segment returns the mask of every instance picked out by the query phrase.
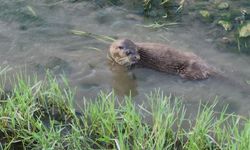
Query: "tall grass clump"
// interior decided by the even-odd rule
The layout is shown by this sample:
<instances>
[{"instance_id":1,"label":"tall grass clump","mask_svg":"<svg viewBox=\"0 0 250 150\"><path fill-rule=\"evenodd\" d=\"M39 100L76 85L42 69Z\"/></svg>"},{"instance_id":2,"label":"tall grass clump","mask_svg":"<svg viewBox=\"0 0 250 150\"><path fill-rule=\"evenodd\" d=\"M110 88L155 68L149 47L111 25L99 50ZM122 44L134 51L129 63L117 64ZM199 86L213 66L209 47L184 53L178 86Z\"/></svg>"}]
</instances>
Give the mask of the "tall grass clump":
<instances>
[{"instance_id":1,"label":"tall grass clump","mask_svg":"<svg viewBox=\"0 0 250 150\"><path fill-rule=\"evenodd\" d=\"M1 75L2 80L0 90L2 94L0 104L0 149L6 150L11 149L98 149L116 149L120 150L131 149L139 150L144 149L185 149L189 150L198 149L250 149L250 122L248 118L240 117L234 114L226 114L226 107L219 113L214 111L216 102L211 105L202 105L201 103L195 119L188 119L186 113L186 108L179 97L166 96L160 89L145 95L145 103L140 105L135 104L132 97L128 96L121 99L116 96L114 92L106 93L100 92L97 96L95 100L83 99L84 103L81 111L76 112L74 101L75 101L74 92L70 87L66 79L62 77L55 77L48 73L44 79L40 80L34 76L30 77L19 73L12 78ZM10 78L12 87L10 92L5 92L5 84ZM186 127L187 123L191 127Z\"/></svg>"},{"instance_id":2,"label":"tall grass clump","mask_svg":"<svg viewBox=\"0 0 250 150\"><path fill-rule=\"evenodd\" d=\"M13 86L13 89L8 95L4 96L6 99L1 100L0 115L0 134L2 135L0 139L1 144L7 149L11 149L14 144L22 145L27 148L51 148L51 146L55 148L63 148L64 142L65 142L63 137L67 135L61 135L65 125L70 122L72 122L75 115L74 109L72 103L72 92L68 91L65 89L60 89L59 85L56 79L52 79L52 77L48 76L48 82L38 81L36 77L32 77L32 79L28 77L26 78L21 75L17 75L14 82L12 82ZM4 87L1 87L1 91L4 91Z\"/></svg>"}]
</instances>

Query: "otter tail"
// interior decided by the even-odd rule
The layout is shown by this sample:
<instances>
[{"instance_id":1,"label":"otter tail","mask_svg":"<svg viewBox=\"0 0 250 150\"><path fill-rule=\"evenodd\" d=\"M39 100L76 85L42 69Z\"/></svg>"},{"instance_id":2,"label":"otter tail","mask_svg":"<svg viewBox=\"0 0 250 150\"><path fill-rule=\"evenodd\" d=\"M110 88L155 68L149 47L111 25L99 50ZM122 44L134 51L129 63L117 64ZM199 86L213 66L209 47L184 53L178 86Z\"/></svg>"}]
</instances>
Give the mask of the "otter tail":
<instances>
[{"instance_id":1,"label":"otter tail","mask_svg":"<svg viewBox=\"0 0 250 150\"><path fill-rule=\"evenodd\" d=\"M188 66L182 74L180 74L183 78L187 78L193 80L203 80L215 75L219 73L218 72L214 67L210 66L205 62L201 60L197 62L191 62L191 65Z\"/></svg>"}]
</instances>

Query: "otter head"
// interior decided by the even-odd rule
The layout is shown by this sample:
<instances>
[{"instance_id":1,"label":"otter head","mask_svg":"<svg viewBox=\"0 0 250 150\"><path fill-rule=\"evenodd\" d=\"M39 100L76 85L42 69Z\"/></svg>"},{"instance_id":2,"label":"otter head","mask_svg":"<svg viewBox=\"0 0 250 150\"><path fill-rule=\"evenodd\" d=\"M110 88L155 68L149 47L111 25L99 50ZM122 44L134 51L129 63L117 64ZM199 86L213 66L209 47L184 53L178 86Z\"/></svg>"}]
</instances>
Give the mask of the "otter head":
<instances>
[{"instance_id":1,"label":"otter head","mask_svg":"<svg viewBox=\"0 0 250 150\"><path fill-rule=\"evenodd\" d=\"M118 40L112 43L109 50L111 58L117 63L124 66L129 67L135 64L140 60L140 56L138 52L137 47L131 40L125 39L121 39L123 40Z\"/></svg>"}]
</instances>

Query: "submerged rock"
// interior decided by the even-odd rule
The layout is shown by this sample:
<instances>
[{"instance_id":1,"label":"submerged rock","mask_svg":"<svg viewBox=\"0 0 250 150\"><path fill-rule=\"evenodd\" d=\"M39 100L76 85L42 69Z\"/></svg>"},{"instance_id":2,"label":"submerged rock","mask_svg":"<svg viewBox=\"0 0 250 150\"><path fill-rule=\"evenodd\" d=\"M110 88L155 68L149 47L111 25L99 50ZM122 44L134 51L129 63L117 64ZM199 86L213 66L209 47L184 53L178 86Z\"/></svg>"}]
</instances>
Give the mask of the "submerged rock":
<instances>
[{"instance_id":1,"label":"submerged rock","mask_svg":"<svg viewBox=\"0 0 250 150\"><path fill-rule=\"evenodd\" d=\"M236 17L235 18L234 20L239 24L243 24L245 21L250 19L250 16L245 9L242 9L241 11L241 15Z\"/></svg>"},{"instance_id":2,"label":"submerged rock","mask_svg":"<svg viewBox=\"0 0 250 150\"><path fill-rule=\"evenodd\" d=\"M222 2L218 5L218 9L223 10L224 9L228 9L229 8L229 4L226 2Z\"/></svg>"},{"instance_id":3,"label":"submerged rock","mask_svg":"<svg viewBox=\"0 0 250 150\"><path fill-rule=\"evenodd\" d=\"M53 56L51 56L51 58L50 56L46 65L45 63L45 68L48 69L52 70L53 72L57 74L62 73L70 73L72 69L69 63L65 60L64 60L61 58Z\"/></svg>"},{"instance_id":4,"label":"submerged rock","mask_svg":"<svg viewBox=\"0 0 250 150\"><path fill-rule=\"evenodd\" d=\"M126 19L136 21L143 21L143 17L135 14L127 14L125 17Z\"/></svg>"},{"instance_id":5,"label":"submerged rock","mask_svg":"<svg viewBox=\"0 0 250 150\"><path fill-rule=\"evenodd\" d=\"M232 44L234 40L232 39L234 38L228 37L222 37L220 40L221 43L228 44Z\"/></svg>"},{"instance_id":6,"label":"submerged rock","mask_svg":"<svg viewBox=\"0 0 250 150\"><path fill-rule=\"evenodd\" d=\"M45 64L35 64L35 68L39 71L44 72L46 72L46 70L49 70L56 74L66 73L70 73L72 69L69 63L66 61L58 57L52 56L47 59Z\"/></svg>"},{"instance_id":7,"label":"submerged rock","mask_svg":"<svg viewBox=\"0 0 250 150\"><path fill-rule=\"evenodd\" d=\"M239 37L250 37L250 22L245 23L240 29L239 32Z\"/></svg>"}]
</instances>

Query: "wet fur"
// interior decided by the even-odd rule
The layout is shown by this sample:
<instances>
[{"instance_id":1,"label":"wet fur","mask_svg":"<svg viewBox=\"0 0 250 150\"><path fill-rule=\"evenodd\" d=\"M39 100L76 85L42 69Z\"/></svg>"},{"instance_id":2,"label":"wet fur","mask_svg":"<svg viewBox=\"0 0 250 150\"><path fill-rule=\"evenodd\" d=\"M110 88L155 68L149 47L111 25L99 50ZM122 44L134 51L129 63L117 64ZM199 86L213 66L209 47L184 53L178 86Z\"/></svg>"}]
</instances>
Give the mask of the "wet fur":
<instances>
[{"instance_id":1,"label":"wet fur","mask_svg":"<svg viewBox=\"0 0 250 150\"><path fill-rule=\"evenodd\" d=\"M250 90L248 86L243 85L239 82L234 80L229 77L225 77L222 73L210 66L202 59L198 56L193 53L189 52L185 52L179 51L168 46L164 44L150 43L135 43L126 39L118 40L111 44L110 49L110 55L111 59L119 64L124 66L131 67L131 64L134 65L150 68L155 70L172 74L176 74L181 76L183 78L191 80L201 80L206 79L210 77L214 77L220 80L225 82L229 85L241 89L245 93L249 93ZM123 53L125 52L116 48L121 45L124 46L133 52L131 55L127 56ZM135 57L138 58L135 63L131 63L131 58ZM124 60L122 63L115 61L120 59Z\"/></svg>"},{"instance_id":2,"label":"wet fur","mask_svg":"<svg viewBox=\"0 0 250 150\"><path fill-rule=\"evenodd\" d=\"M145 67L150 68L155 70L172 74L177 74L184 78L192 80L199 80L206 79L210 76L217 73L216 72L216 71L203 60L198 56L193 53L187 52L182 52L172 48L167 45L163 44L151 43L135 43L129 40L125 39L126 40L120 40L116 41L111 45L110 49L111 57L113 56L113 60L115 61L121 59L123 59L124 55L119 55L118 50L113 48L118 46L119 45L124 45L130 48L131 51L136 51L135 55L139 54L140 58L136 64ZM129 61L129 59L126 60ZM126 63L129 64L129 62Z\"/></svg>"}]
</instances>

